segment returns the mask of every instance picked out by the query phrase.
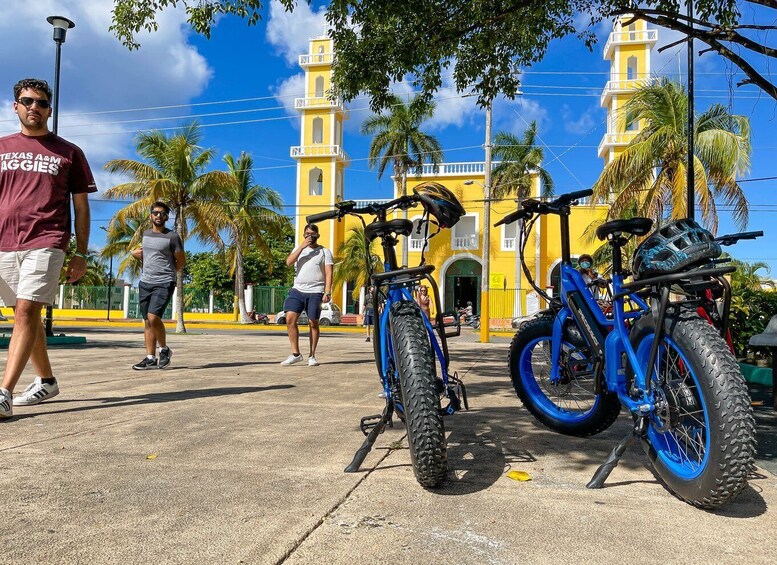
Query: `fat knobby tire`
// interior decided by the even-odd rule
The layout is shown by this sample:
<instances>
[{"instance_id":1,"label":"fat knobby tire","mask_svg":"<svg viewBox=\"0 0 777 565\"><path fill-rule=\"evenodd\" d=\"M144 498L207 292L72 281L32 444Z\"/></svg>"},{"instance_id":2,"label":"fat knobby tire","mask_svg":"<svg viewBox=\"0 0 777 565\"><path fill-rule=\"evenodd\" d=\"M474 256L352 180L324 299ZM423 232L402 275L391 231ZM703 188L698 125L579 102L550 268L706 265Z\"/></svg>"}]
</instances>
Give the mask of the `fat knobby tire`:
<instances>
[{"instance_id":1,"label":"fat knobby tire","mask_svg":"<svg viewBox=\"0 0 777 565\"><path fill-rule=\"evenodd\" d=\"M447 453L445 432L434 368L435 359L420 309L414 302L402 301L392 304L390 314L390 328L404 405L408 440L412 464L417 481L425 488L437 487L444 479L447 473Z\"/></svg>"},{"instance_id":2,"label":"fat knobby tire","mask_svg":"<svg viewBox=\"0 0 777 565\"><path fill-rule=\"evenodd\" d=\"M687 359L697 380L709 420L707 432L710 436L709 456L702 474L690 480L679 477L664 464L648 440L642 443L659 476L676 496L698 507L710 509L717 508L731 500L746 486L748 474L754 462L755 444L755 424L746 383L733 356L724 341L714 327L694 313L685 312L666 316L665 333ZM635 346L655 332L655 322L652 316L645 316L636 323L631 335L632 342Z\"/></svg>"},{"instance_id":3,"label":"fat knobby tire","mask_svg":"<svg viewBox=\"0 0 777 565\"><path fill-rule=\"evenodd\" d=\"M620 410L620 404L616 394L610 393L599 395L596 407L586 419L574 423L563 422L543 411L534 398L525 387L520 372L520 360L525 348L535 340L543 338L552 339L554 318L550 316L542 316L522 323L511 342L508 359L512 384L518 396L523 404L538 421L555 432L578 437L588 437L599 433L610 427L618 417ZM575 347L582 347L585 343L582 337L575 328L568 327L562 340Z\"/></svg>"}]
</instances>

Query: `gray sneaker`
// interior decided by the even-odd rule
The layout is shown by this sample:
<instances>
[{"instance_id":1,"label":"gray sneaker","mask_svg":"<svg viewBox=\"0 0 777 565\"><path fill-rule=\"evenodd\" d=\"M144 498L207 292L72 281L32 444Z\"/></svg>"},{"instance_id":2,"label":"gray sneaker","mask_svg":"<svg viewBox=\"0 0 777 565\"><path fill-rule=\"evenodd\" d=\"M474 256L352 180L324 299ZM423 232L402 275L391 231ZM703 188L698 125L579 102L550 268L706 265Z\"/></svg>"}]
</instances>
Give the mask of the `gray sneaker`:
<instances>
[{"instance_id":1,"label":"gray sneaker","mask_svg":"<svg viewBox=\"0 0 777 565\"><path fill-rule=\"evenodd\" d=\"M15 406L25 406L36 405L43 401L54 397L58 395L60 391L57 383L50 384L44 383L40 377L36 377L34 381L19 395L12 399Z\"/></svg>"},{"instance_id":2,"label":"gray sneaker","mask_svg":"<svg viewBox=\"0 0 777 565\"><path fill-rule=\"evenodd\" d=\"M13 414L12 404L12 397L10 393L5 389L0 389L0 420L12 418Z\"/></svg>"},{"instance_id":3,"label":"gray sneaker","mask_svg":"<svg viewBox=\"0 0 777 565\"><path fill-rule=\"evenodd\" d=\"M170 363L172 355L172 351L166 346L160 349L158 360L158 365L157 363L159 369L163 369L167 367Z\"/></svg>"}]
</instances>

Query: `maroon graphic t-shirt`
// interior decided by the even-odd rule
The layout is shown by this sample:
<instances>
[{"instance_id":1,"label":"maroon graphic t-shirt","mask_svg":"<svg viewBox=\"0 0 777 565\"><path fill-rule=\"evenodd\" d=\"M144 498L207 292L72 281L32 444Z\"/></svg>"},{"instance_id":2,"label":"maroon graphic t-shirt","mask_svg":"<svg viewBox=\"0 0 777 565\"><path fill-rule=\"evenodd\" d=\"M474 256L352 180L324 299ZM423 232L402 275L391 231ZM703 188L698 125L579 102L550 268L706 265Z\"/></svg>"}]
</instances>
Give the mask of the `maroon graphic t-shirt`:
<instances>
[{"instance_id":1,"label":"maroon graphic t-shirt","mask_svg":"<svg viewBox=\"0 0 777 565\"><path fill-rule=\"evenodd\" d=\"M70 212L70 194L96 192L94 179L84 154L77 146L51 133L44 136L33 137L18 133L0 139L0 251L19 251L32 249L53 248L66 249L70 238L71 227Z\"/></svg>"}]
</instances>

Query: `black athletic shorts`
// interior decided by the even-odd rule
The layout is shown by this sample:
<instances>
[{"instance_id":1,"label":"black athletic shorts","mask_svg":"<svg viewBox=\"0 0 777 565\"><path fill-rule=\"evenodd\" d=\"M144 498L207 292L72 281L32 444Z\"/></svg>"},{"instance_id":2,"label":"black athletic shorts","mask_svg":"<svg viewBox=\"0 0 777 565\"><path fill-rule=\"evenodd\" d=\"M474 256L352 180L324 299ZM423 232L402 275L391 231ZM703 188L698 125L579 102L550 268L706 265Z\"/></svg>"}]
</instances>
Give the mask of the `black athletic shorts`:
<instances>
[{"instance_id":1,"label":"black athletic shorts","mask_svg":"<svg viewBox=\"0 0 777 565\"><path fill-rule=\"evenodd\" d=\"M139 305L143 319L148 319L149 313L162 317L172 297L176 286L175 281L168 284L155 285L142 282L139 282Z\"/></svg>"}]
</instances>

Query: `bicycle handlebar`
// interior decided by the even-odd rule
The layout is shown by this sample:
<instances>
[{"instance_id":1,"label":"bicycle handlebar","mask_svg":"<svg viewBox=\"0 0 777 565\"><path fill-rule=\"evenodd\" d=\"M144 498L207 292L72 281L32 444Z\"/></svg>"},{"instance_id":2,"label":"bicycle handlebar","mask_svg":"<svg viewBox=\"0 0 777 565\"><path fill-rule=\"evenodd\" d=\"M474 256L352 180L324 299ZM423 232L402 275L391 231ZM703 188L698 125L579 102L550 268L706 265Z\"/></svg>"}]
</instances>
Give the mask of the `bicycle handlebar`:
<instances>
[{"instance_id":1,"label":"bicycle handlebar","mask_svg":"<svg viewBox=\"0 0 777 565\"><path fill-rule=\"evenodd\" d=\"M504 216L501 220L494 224L494 228L504 224L509 224L521 219L525 218L535 213L543 214L558 213L565 207L579 199L591 196L594 192L590 189L586 189L579 191L573 192L561 195L555 200L548 202L541 202L535 199L527 199L521 202L521 208Z\"/></svg>"},{"instance_id":2,"label":"bicycle handlebar","mask_svg":"<svg viewBox=\"0 0 777 565\"><path fill-rule=\"evenodd\" d=\"M314 224L322 221L331 219L338 218L340 214L340 209L336 209L310 215L306 217L307 224Z\"/></svg>"},{"instance_id":3,"label":"bicycle handlebar","mask_svg":"<svg viewBox=\"0 0 777 565\"><path fill-rule=\"evenodd\" d=\"M729 234L717 237L714 240L724 246L728 246L732 245L741 240L750 239L755 239L764 235L763 231L759 230L759 231L744 232L733 234Z\"/></svg>"},{"instance_id":4,"label":"bicycle handlebar","mask_svg":"<svg viewBox=\"0 0 777 565\"><path fill-rule=\"evenodd\" d=\"M406 195L384 203L372 203L362 207L356 207L356 202L351 200L341 202L335 205L335 209L330 210L307 216L306 219L307 223L314 223L325 220L342 218L345 214L361 214L366 213L376 215L394 208L407 209L414 206L421 200L415 195Z\"/></svg>"}]
</instances>

